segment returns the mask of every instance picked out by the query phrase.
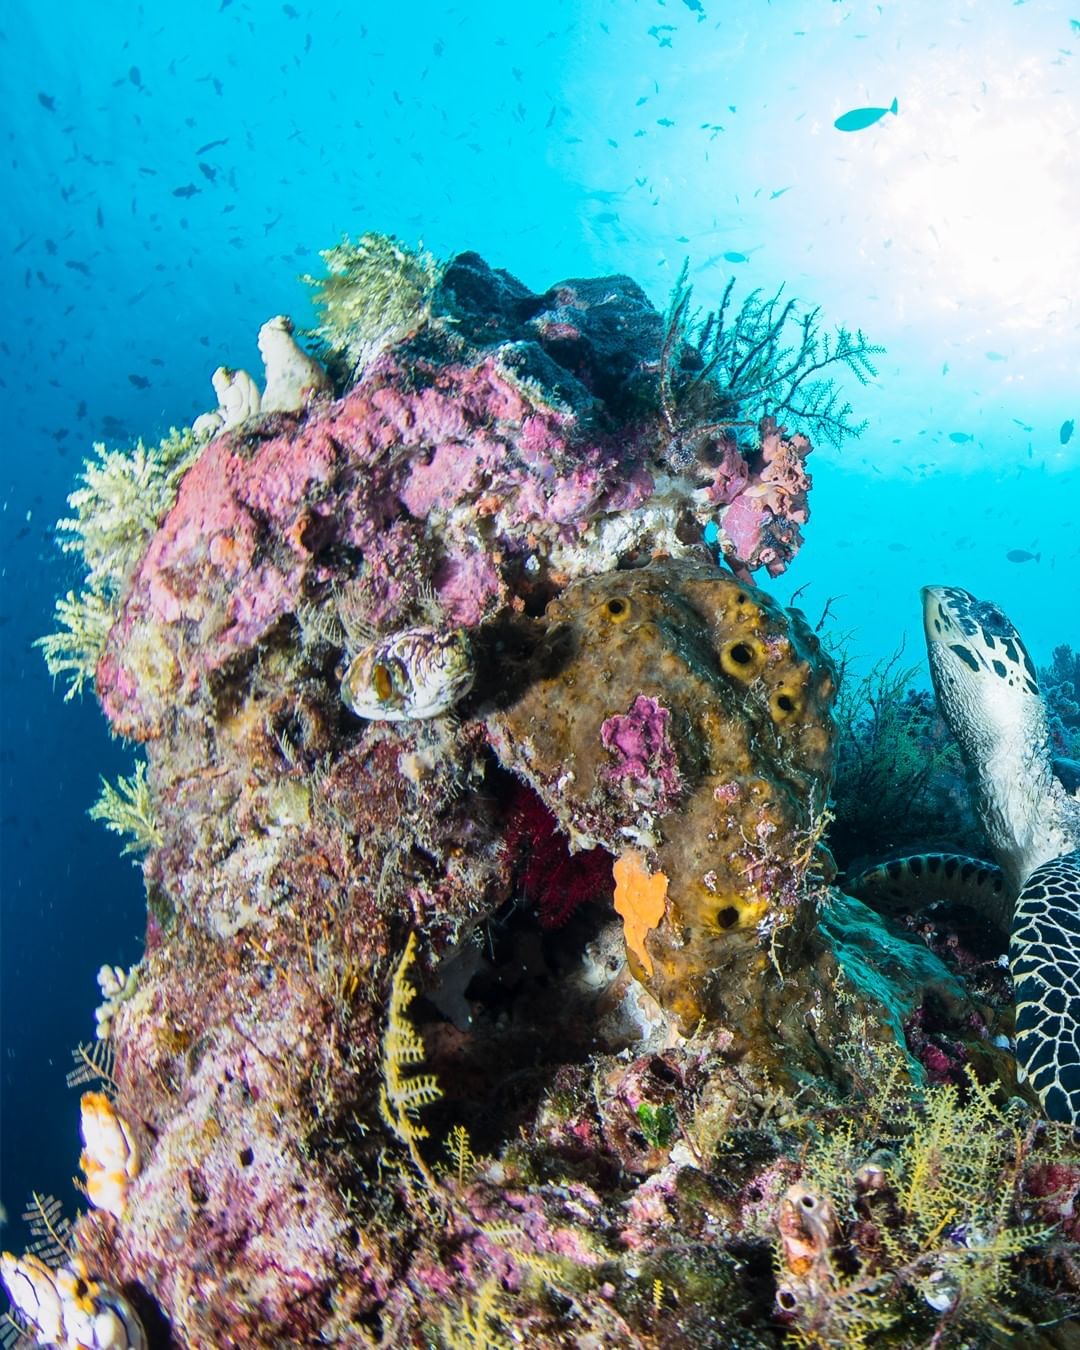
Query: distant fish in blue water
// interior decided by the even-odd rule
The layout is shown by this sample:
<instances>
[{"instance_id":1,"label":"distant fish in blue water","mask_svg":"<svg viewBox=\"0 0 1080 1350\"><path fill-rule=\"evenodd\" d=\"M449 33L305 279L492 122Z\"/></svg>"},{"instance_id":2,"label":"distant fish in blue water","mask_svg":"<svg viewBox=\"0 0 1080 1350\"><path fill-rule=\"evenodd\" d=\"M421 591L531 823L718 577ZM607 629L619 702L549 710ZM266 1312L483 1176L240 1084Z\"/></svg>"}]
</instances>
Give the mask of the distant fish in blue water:
<instances>
[{"instance_id":1,"label":"distant fish in blue water","mask_svg":"<svg viewBox=\"0 0 1080 1350\"><path fill-rule=\"evenodd\" d=\"M56 102L55 97L42 92L38 92L37 97L41 106L51 112L56 110Z\"/></svg>"},{"instance_id":2,"label":"distant fish in blue water","mask_svg":"<svg viewBox=\"0 0 1080 1350\"><path fill-rule=\"evenodd\" d=\"M745 263L750 260L746 254L736 251L728 251L723 253L724 260L733 263Z\"/></svg>"},{"instance_id":3,"label":"distant fish in blue water","mask_svg":"<svg viewBox=\"0 0 1080 1350\"><path fill-rule=\"evenodd\" d=\"M856 132L867 128L873 125L883 118L887 113L898 114L898 101L895 97L889 107L865 107L852 110L838 117L834 122L834 128L844 132Z\"/></svg>"},{"instance_id":4,"label":"distant fish in blue water","mask_svg":"<svg viewBox=\"0 0 1080 1350\"><path fill-rule=\"evenodd\" d=\"M1008 561L1015 563L1023 563L1031 561L1041 562L1041 553L1035 553L1022 549L1012 549L1007 552L1005 556Z\"/></svg>"},{"instance_id":5,"label":"distant fish in blue water","mask_svg":"<svg viewBox=\"0 0 1080 1350\"><path fill-rule=\"evenodd\" d=\"M1059 433L1059 440L1062 445L1067 444L1071 438L1074 430L1074 422L1071 418L1062 423Z\"/></svg>"},{"instance_id":6,"label":"distant fish in blue water","mask_svg":"<svg viewBox=\"0 0 1080 1350\"><path fill-rule=\"evenodd\" d=\"M957 444L962 444L970 442L974 440L974 435L970 433L954 432L949 433L949 440Z\"/></svg>"},{"instance_id":7,"label":"distant fish in blue water","mask_svg":"<svg viewBox=\"0 0 1080 1350\"><path fill-rule=\"evenodd\" d=\"M173 190L172 195L179 198L189 198L199 193L200 190L193 182Z\"/></svg>"},{"instance_id":8,"label":"distant fish in blue water","mask_svg":"<svg viewBox=\"0 0 1080 1350\"><path fill-rule=\"evenodd\" d=\"M150 385L150 380L146 377L139 374L128 374L128 381L135 387L141 389L147 389Z\"/></svg>"}]
</instances>

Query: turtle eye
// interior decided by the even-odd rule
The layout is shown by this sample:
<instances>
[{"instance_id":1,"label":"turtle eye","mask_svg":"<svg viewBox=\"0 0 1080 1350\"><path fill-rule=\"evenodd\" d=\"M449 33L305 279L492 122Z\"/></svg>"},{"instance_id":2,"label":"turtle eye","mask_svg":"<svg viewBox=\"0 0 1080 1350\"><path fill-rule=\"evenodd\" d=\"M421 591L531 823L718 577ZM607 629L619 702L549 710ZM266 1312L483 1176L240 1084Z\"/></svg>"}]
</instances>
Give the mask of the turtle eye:
<instances>
[{"instance_id":1,"label":"turtle eye","mask_svg":"<svg viewBox=\"0 0 1080 1350\"><path fill-rule=\"evenodd\" d=\"M987 602L980 605L976 612L976 616L981 626L995 636L999 636L1011 631L1011 624L1002 611L993 603Z\"/></svg>"}]
</instances>

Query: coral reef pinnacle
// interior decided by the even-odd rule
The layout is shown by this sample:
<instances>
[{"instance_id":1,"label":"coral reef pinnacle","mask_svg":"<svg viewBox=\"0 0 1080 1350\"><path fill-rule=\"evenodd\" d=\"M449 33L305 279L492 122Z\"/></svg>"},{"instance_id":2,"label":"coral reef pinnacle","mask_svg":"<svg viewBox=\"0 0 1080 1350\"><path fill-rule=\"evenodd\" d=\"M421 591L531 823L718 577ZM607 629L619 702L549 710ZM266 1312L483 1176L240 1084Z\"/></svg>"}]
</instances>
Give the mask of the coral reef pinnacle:
<instances>
[{"instance_id":1,"label":"coral reef pinnacle","mask_svg":"<svg viewBox=\"0 0 1080 1350\"><path fill-rule=\"evenodd\" d=\"M223 372L219 421L123 464L108 459L73 506L94 602L70 596L71 634L47 639L46 656L94 686L112 731L144 745L145 767L106 794L97 815L134 839L147 891L146 952L132 971L104 967L96 1049L82 1052L84 1151L90 1207L68 1230L37 1200L50 1256L2 1257L0 1272L28 1338L103 1349L338 1344L370 1347L775 1345L778 1316L811 1346L816 1327L908 1318L927 1344L940 1314L967 1326L1002 1298L1004 1258L952 1260L980 1223L1010 1259L1028 1250L1011 1209L991 1209L985 1195L1020 1196L1049 1223L1066 1207L1054 1187L1079 1184L1065 1156L1027 1176L1015 1129L982 1088L967 1087L988 1146L963 1195L964 1234L940 1219L959 1194L914 1201L910 1181L959 1108L960 1077L998 1074L1000 1026L933 949L837 891L824 835L834 751L835 667L806 623L749 581L790 564L807 517L806 439L760 416L693 435L673 415L680 359L707 394L706 366L628 277L569 279L539 294L470 253L442 263L380 235L330 249L318 292L317 366L278 319L262 329L268 389ZM882 1311L843 1284L854 1260L888 1305ZM957 1284L943 1315L922 1293L939 1269ZM894 1105L913 1142L879 1158ZM150 522L131 489L154 481ZM910 1266L878 1278L896 1249Z\"/></svg>"}]
</instances>

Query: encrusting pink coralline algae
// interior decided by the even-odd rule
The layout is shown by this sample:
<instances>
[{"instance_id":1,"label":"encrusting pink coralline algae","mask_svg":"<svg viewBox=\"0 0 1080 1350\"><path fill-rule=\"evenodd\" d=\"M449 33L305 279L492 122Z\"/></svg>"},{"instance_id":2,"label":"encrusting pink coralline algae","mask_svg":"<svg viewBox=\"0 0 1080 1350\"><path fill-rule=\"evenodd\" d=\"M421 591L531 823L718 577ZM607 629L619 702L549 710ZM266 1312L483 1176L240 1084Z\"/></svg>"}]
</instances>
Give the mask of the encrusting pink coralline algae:
<instances>
[{"instance_id":1,"label":"encrusting pink coralline algae","mask_svg":"<svg viewBox=\"0 0 1080 1350\"><path fill-rule=\"evenodd\" d=\"M468 348L460 334L483 338L484 322L471 311L450 328L444 343L393 349L374 360L344 398L315 400L298 416L268 414L215 436L182 480L176 502L137 567L97 672L97 689L116 732L140 740L159 733L168 707L185 702L197 685L256 645L279 623L328 587L347 585L362 593L363 619L375 628L398 626L427 591L449 625L473 628L512 609L538 604L569 580L661 554L678 557L699 546L707 524L715 524L724 558L737 570L783 571L800 546L810 481L803 466L810 442L763 422L760 449L738 450L731 441L709 441L681 476L664 466L660 421L641 396L660 358L663 321L628 277L561 284L545 297L530 296L518 283L465 254L443 274L444 295L466 287L470 306L486 303L504 331L516 314L527 314L499 342Z\"/></svg>"}]
</instances>

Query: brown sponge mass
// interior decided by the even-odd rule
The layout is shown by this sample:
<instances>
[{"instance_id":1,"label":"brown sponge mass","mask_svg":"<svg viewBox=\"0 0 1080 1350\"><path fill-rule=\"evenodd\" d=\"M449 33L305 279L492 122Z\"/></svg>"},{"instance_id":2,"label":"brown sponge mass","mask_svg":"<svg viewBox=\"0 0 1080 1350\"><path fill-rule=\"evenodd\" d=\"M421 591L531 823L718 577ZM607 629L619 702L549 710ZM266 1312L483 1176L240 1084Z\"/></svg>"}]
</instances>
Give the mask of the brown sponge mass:
<instances>
[{"instance_id":1,"label":"brown sponge mass","mask_svg":"<svg viewBox=\"0 0 1080 1350\"><path fill-rule=\"evenodd\" d=\"M687 1032L703 1016L746 1022L739 1009L769 964L770 938L798 918L805 874L827 856L816 844L830 783L834 735L831 708L836 680L833 665L799 612L786 610L765 593L706 563L667 560L572 583L547 608L532 662L532 677L518 701L489 719L491 738L504 764L530 781L577 849L601 844L616 856L616 906L624 917L632 971Z\"/></svg>"}]
</instances>

